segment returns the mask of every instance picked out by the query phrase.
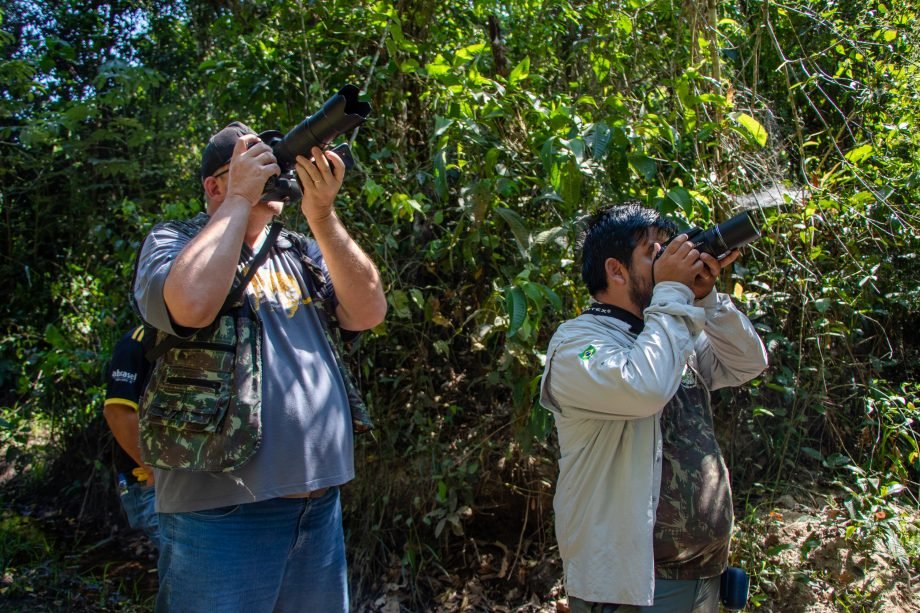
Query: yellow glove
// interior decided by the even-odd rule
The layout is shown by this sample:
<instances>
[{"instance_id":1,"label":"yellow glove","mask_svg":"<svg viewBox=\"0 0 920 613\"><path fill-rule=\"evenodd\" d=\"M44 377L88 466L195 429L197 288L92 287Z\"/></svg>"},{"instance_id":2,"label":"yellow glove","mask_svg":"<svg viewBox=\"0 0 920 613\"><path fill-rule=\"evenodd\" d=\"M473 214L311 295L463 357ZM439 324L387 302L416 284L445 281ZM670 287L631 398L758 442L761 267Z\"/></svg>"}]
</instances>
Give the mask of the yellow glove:
<instances>
[{"instance_id":1,"label":"yellow glove","mask_svg":"<svg viewBox=\"0 0 920 613\"><path fill-rule=\"evenodd\" d=\"M139 482L143 482L148 485L153 479L153 475L148 472L143 466L138 466L132 470L132 474Z\"/></svg>"}]
</instances>

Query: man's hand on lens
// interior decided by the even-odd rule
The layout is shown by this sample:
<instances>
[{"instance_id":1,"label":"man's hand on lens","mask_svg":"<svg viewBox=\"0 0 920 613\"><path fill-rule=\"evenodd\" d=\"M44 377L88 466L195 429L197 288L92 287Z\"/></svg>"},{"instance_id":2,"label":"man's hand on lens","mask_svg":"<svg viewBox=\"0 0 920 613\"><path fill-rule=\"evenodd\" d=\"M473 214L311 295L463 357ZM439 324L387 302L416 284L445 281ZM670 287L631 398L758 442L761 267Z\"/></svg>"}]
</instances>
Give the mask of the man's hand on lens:
<instances>
[{"instance_id":1,"label":"man's hand on lens","mask_svg":"<svg viewBox=\"0 0 920 613\"><path fill-rule=\"evenodd\" d=\"M308 221L321 221L331 215L335 198L343 182L346 169L341 157L331 151L323 151L316 146L312 150L313 159L309 159L304 156L298 156L296 170L303 189L303 197L301 205L301 209Z\"/></svg>"},{"instance_id":2,"label":"man's hand on lens","mask_svg":"<svg viewBox=\"0 0 920 613\"><path fill-rule=\"evenodd\" d=\"M227 191L228 196L239 196L253 205L258 204L266 183L271 176L280 174L280 168L270 146L260 141L256 135L248 134L240 137L236 142L230 164Z\"/></svg>"},{"instance_id":3,"label":"man's hand on lens","mask_svg":"<svg viewBox=\"0 0 920 613\"><path fill-rule=\"evenodd\" d=\"M704 266L703 270L697 275L691 287L696 299L701 299L707 296L712 290L722 269L731 265L740 255L740 251L736 249L730 252L720 260L709 254L704 252L700 254L700 260Z\"/></svg>"},{"instance_id":4,"label":"man's hand on lens","mask_svg":"<svg viewBox=\"0 0 920 613\"><path fill-rule=\"evenodd\" d=\"M672 240L665 250L653 263L654 282L675 281L683 284L692 289L696 278L705 268L700 258L700 253L688 239L687 234L682 234Z\"/></svg>"}]
</instances>

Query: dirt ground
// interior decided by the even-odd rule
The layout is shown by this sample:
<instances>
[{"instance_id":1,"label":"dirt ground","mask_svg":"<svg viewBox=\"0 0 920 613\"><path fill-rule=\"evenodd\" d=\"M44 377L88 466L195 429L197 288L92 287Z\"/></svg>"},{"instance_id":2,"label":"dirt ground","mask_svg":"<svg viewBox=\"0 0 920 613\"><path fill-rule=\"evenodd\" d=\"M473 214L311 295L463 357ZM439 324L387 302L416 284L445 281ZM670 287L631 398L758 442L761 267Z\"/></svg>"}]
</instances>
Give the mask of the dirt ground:
<instances>
[{"instance_id":1,"label":"dirt ground","mask_svg":"<svg viewBox=\"0 0 920 613\"><path fill-rule=\"evenodd\" d=\"M835 503L810 507L785 496L772 509L738 520L739 540L756 543L755 549L736 548L760 556L753 562L741 562L753 577L748 610L813 613L844 611L920 612L920 577L914 575L915 561L904 559L897 542L859 540L847 533L847 521ZM114 516L107 525L81 526L55 512L21 508L18 520L8 506L4 514L6 530L16 530L18 545L11 546L9 534L0 536L0 556L11 562L0 580L0 610L12 611L149 611L156 592L155 550L143 536L122 529L120 518ZM569 613L562 582L562 565L551 543L528 539L511 542L478 538L458 539L450 557L410 581L397 558L383 577L367 583L372 588L352 599L356 613L384 613L425 612ZM43 546L47 549L44 563L33 562Z\"/></svg>"},{"instance_id":2,"label":"dirt ground","mask_svg":"<svg viewBox=\"0 0 920 613\"><path fill-rule=\"evenodd\" d=\"M862 542L847 536L846 514L834 504L812 509L787 496L780 499L776 508L758 519L763 527L763 546L770 554L766 565L777 569L758 578L758 590L768 597L764 610L821 613L848 610L898 612L920 611L920 578L911 567L911 560L907 559L903 548L892 535ZM917 514L915 508L912 513L905 510L905 515L912 516L916 526Z\"/></svg>"},{"instance_id":3,"label":"dirt ground","mask_svg":"<svg viewBox=\"0 0 920 613\"><path fill-rule=\"evenodd\" d=\"M744 547L738 547L731 563L743 566L751 575L752 583L748 611L795 613L820 613L846 611L920 612L920 576L915 575L916 561L904 558L904 548L889 539L859 539L847 533L848 522L833 498L825 505L807 506L786 495L771 508L738 521L736 540L756 541L758 558L751 562L735 558L742 553L751 553ZM437 613L475 612L568 613L562 578L561 563L557 556L548 555L540 559L528 557L527 543L516 560L514 550L507 545L495 542L466 545L467 564L457 564L450 567L467 569L459 572L444 570L427 582L437 596L423 610ZM410 591L404 582L391 581L384 583L381 593L360 603L358 612L397 613L412 611ZM904 517L918 524L918 511L904 509Z\"/></svg>"}]
</instances>

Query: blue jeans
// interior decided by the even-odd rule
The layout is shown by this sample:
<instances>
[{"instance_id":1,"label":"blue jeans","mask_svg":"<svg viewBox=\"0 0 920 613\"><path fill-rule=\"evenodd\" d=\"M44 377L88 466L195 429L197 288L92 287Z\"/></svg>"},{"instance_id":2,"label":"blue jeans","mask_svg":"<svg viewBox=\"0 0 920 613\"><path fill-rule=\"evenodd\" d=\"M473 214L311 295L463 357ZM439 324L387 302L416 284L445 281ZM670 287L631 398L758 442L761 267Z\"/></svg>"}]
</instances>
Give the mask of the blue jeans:
<instances>
[{"instance_id":1,"label":"blue jeans","mask_svg":"<svg viewBox=\"0 0 920 613\"><path fill-rule=\"evenodd\" d=\"M160 514L161 548L158 567L160 582L156 608L157 612L229 612L312 611L318 613L347 612L349 605L342 514L338 488L332 487L320 498L280 498L198 512Z\"/></svg>"},{"instance_id":2,"label":"blue jeans","mask_svg":"<svg viewBox=\"0 0 920 613\"><path fill-rule=\"evenodd\" d=\"M159 547L158 522L158 515L155 510L155 488L141 483L135 483L128 486L120 495L120 501L131 528L143 531L150 539L155 546Z\"/></svg>"}]
</instances>

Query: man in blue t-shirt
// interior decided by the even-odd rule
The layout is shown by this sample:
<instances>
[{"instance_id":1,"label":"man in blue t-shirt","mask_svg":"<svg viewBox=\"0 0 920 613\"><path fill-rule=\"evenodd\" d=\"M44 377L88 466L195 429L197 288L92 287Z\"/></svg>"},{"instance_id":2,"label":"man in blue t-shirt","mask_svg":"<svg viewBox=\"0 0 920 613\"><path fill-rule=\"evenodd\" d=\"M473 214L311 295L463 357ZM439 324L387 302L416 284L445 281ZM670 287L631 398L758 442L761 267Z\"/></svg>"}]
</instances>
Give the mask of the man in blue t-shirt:
<instances>
[{"instance_id":1,"label":"man in blue t-shirt","mask_svg":"<svg viewBox=\"0 0 920 613\"><path fill-rule=\"evenodd\" d=\"M247 286L243 297L261 329L261 440L255 453L239 467L225 472L156 469L157 504L161 526L160 584L156 610L264 611L279 610L347 612L348 590L339 488L354 477L352 421L345 384L312 297L303 262L278 240ZM191 236L172 223L159 224L146 238L138 262L133 295L144 321L171 335L186 338L215 321L239 273L247 269L268 238L267 225L284 207L285 202L260 200L267 180L281 171L271 149L242 123L233 122L213 136L203 152L200 175L207 203L207 212L185 224L201 229ZM304 194L299 206L314 239L306 241L305 255L317 265L331 290L337 320L344 330L361 332L383 321L387 308L378 269L352 238L335 213L334 202L347 169L337 154L313 148L312 159L298 155L296 170ZM184 408L195 414L200 390L190 392Z\"/></svg>"},{"instance_id":2,"label":"man in blue t-shirt","mask_svg":"<svg viewBox=\"0 0 920 613\"><path fill-rule=\"evenodd\" d=\"M114 349L107 380L107 389L103 413L116 442L113 457L121 503L131 528L141 530L158 546L158 519L155 509L154 478L152 469L143 464L138 443L138 404L150 371L150 363L144 358L143 340L144 330L142 325L121 336Z\"/></svg>"}]
</instances>

